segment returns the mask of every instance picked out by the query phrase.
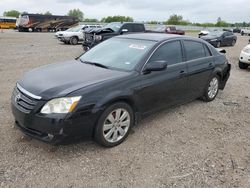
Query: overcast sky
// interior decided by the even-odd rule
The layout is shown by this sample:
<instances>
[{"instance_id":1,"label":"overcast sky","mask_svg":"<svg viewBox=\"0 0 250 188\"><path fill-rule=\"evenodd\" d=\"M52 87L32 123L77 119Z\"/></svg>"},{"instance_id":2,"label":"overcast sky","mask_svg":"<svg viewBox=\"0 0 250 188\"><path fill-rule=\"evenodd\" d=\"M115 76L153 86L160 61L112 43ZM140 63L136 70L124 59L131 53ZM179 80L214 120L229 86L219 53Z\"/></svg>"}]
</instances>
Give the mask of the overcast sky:
<instances>
[{"instance_id":1,"label":"overcast sky","mask_svg":"<svg viewBox=\"0 0 250 188\"><path fill-rule=\"evenodd\" d=\"M250 22L250 9L249 0L208 0L204 1L198 0L159 0L39 0L0 0L0 15L2 15L4 11L14 9L22 12L26 11L30 13L41 13L47 11L49 11L54 14L61 15L67 14L68 10L78 8L85 13L85 18L97 18L99 19L111 15L121 15L133 17L135 21L145 21L156 20L163 21L167 20L170 15L175 13L183 16L185 20L188 20L194 22L216 22L217 18L219 17L228 22L244 22L242 21Z\"/></svg>"}]
</instances>

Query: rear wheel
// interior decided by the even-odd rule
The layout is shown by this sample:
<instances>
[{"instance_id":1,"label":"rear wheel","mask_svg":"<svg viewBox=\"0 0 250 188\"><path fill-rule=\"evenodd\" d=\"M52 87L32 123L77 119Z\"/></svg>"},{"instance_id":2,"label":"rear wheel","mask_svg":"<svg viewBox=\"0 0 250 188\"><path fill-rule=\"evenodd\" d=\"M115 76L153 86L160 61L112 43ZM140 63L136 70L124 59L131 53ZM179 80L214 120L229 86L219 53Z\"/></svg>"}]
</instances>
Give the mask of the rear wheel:
<instances>
[{"instance_id":1,"label":"rear wheel","mask_svg":"<svg viewBox=\"0 0 250 188\"><path fill-rule=\"evenodd\" d=\"M249 65L245 63L239 61L239 68L242 69L247 69Z\"/></svg>"},{"instance_id":2,"label":"rear wheel","mask_svg":"<svg viewBox=\"0 0 250 188\"><path fill-rule=\"evenodd\" d=\"M74 45L78 44L78 38L76 37L72 37L70 40L70 44Z\"/></svg>"},{"instance_id":3,"label":"rear wheel","mask_svg":"<svg viewBox=\"0 0 250 188\"><path fill-rule=\"evenodd\" d=\"M118 102L113 104L106 109L102 114L98 121L97 126L95 132L95 140L100 144L107 147L112 147L118 145L124 141L128 135L131 128L134 123L134 114L132 108L127 104L122 102Z\"/></svg>"},{"instance_id":4,"label":"rear wheel","mask_svg":"<svg viewBox=\"0 0 250 188\"><path fill-rule=\"evenodd\" d=\"M219 76L215 75L210 79L209 80L209 81L206 87L204 97L203 95L203 100L207 102L213 101L216 97L218 93L219 89L220 80Z\"/></svg>"},{"instance_id":5,"label":"rear wheel","mask_svg":"<svg viewBox=\"0 0 250 188\"><path fill-rule=\"evenodd\" d=\"M242 37L244 34L243 30L241 33Z\"/></svg>"}]
</instances>

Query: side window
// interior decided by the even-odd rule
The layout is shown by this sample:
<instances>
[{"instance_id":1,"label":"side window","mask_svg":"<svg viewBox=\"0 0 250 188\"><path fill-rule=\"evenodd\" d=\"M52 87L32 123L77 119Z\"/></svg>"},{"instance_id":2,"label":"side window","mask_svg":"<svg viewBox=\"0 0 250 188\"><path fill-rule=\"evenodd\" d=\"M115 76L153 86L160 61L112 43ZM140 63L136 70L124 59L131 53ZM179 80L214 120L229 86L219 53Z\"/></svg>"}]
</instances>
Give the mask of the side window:
<instances>
[{"instance_id":1,"label":"side window","mask_svg":"<svg viewBox=\"0 0 250 188\"><path fill-rule=\"evenodd\" d=\"M132 26L133 32L141 32L145 31L144 26L141 24L133 24Z\"/></svg>"},{"instance_id":2,"label":"side window","mask_svg":"<svg viewBox=\"0 0 250 188\"><path fill-rule=\"evenodd\" d=\"M184 45L186 53L187 61L188 61L204 57L206 56L204 48L202 43L194 41L184 41Z\"/></svg>"},{"instance_id":3,"label":"side window","mask_svg":"<svg viewBox=\"0 0 250 188\"><path fill-rule=\"evenodd\" d=\"M207 46L208 45L203 44L205 51L206 57L207 57L211 56L211 53Z\"/></svg>"},{"instance_id":4,"label":"side window","mask_svg":"<svg viewBox=\"0 0 250 188\"><path fill-rule=\"evenodd\" d=\"M167 61L168 65L171 65L179 63L183 61L182 58L182 52L181 45L180 41L175 41L171 42L168 42L164 44L157 49L152 56L149 61L149 63L151 63L155 61L160 61L162 60Z\"/></svg>"},{"instance_id":5,"label":"side window","mask_svg":"<svg viewBox=\"0 0 250 188\"><path fill-rule=\"evenodd\" d=\"M127 32L132 32L133 30L132 29L132 25L130 24L126 24L120 29L122 30L123 29L127 29L129 31Z\"/></svg>"}]
</instances>

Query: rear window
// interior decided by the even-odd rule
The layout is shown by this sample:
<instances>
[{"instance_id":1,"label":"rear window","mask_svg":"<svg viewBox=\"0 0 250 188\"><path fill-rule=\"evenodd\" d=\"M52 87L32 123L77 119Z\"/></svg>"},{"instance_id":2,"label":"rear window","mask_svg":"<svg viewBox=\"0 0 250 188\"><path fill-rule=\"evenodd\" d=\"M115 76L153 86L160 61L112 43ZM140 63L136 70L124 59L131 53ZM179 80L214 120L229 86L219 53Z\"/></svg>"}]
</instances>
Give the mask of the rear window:
<instances>
[{"instance_id":1,"label":"rear window","mask_svg":"<svg viewBox=\"0 0 250 188\"><path fill-rule=\"evenodd\" d=\"M186 53L187 61L188 61L201 58L206 57L206 54L202 43L194 41L184 41L184 45Z\"/></svg>"}]
</instances>

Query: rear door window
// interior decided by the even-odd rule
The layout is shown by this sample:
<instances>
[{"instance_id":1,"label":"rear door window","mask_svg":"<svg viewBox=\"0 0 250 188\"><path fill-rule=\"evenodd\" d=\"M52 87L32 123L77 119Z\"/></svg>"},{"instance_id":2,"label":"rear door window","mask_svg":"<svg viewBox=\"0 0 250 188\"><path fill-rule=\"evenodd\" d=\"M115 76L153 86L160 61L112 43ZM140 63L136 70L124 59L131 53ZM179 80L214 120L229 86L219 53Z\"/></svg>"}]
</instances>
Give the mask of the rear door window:
<instances>
[{"instance_id":1,"label":"rear door window","mask_svg":"<svg viewBox=\"0 0 250 188\"><path fill-rule=\"evenodd\" d=\"M193 60L201 58L206 57L205 48L204 50L203 43L198 42L194 41L184 41L184 46L185 48L187 61Z\"/></svg>"}]
</instances>

